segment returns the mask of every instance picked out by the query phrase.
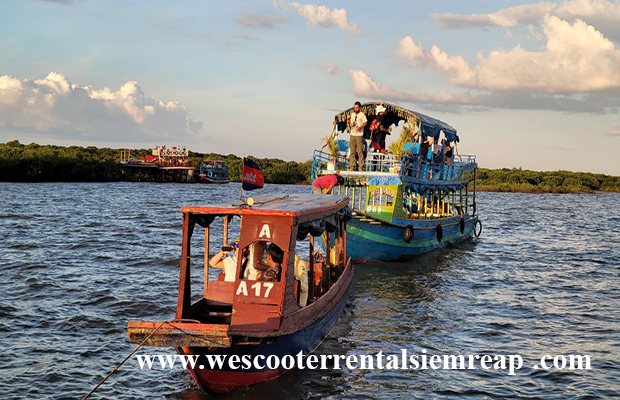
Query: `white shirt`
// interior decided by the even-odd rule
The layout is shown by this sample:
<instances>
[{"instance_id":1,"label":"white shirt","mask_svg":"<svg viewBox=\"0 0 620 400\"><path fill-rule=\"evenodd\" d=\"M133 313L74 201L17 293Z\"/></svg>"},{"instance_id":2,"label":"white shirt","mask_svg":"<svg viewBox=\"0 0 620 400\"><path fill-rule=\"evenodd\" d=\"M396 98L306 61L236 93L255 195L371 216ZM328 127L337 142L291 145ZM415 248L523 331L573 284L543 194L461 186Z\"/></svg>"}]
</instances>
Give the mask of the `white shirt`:
<instances>
[{"instance_id":1,"label":"white shirt","mask_svg":"<svg viewBox=\"0 0 620 400\"><path fill-rule=\"evenodd\" d=\"M235 282L236 278L237 261L237 257L234 255L227 257L223 259L224 269L223 267L225 277L224 282Z\"/></svg>"},{"instance_id":2,"label":"white shirt","mask_svg":"<svg viewBox=\"0 0 620 400\"><path fill-rule=\"evenodd\" d=\"M363 136L364 131L361 129L358 131L355 130L355 127L359 128L363 125L367 123L367 118L364 113L360 110L357 114L354 111L350 116L350 123L351 129L350 136Z\"/></svg>"}]
</instances>

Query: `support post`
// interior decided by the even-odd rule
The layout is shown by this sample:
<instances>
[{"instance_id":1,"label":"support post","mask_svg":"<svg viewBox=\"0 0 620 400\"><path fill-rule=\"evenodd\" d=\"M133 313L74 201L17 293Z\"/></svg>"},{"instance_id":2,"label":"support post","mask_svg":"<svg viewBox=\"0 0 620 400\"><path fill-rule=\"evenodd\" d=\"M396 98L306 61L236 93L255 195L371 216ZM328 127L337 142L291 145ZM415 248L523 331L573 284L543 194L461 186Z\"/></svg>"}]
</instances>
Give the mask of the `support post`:
<instances>
[{"instance_id":1,"label":"support post","mask_svg":"<svg viewBox=\"0 0 620 400\"><path fill-rule=\"evenodd\" d=\"M314 260L314 236L310 235L309 242L309 248L310 252L309 263L308 280L309 278L308 289L308 305L314 301L314 265L315 267Z\"/></svg>"},{"instance_id":2,"label":"support post","mask_svg":"<svg viewBox=\"0 0 620 400\"><path fill-rule=\"evenodd\" d=\"M204 229L204 290L203 297L206 298L207 296L208 287L209 269L209 242L210 238L209 233L209 229L208 227Z\"/></svg>"},{"instance_id":3,"label":"support post","mask_svg":"<svg viewBox=\"0 0 620 400\"><path fill-rule=\"evenodd\" d=\"M184 212L183 217L183 228L182 253L180 267L179 287L177 303L177 308L175 316L176 319L180 319L184 318L191 305L191 286L190 263L190 215Z\"/></svg>"}]
</instances>

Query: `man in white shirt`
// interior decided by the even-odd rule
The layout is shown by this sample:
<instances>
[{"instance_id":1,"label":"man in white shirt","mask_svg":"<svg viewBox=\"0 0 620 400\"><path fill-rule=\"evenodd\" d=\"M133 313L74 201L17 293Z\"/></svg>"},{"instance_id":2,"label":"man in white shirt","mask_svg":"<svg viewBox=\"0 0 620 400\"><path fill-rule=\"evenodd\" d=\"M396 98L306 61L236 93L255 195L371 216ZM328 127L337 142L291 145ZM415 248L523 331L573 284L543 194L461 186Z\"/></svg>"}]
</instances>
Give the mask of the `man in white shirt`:
<instances>
[{"instance_id":1,"label":"man in white shirt","mask_svg":"<svg viewBox=\"0 0 620 400\"><path fill-rule=\"evenodd\" d=\"M367 124L367 117L361 110L361 104L358 100L354 105L354 111L349 118L350 136L349 149L350 153L348 170L352 171L355 169L356 155L357 158L358 171L363 171L364 161L363 147L364 141L363 136L365 128Z\"/></svg>"}]
</instances>

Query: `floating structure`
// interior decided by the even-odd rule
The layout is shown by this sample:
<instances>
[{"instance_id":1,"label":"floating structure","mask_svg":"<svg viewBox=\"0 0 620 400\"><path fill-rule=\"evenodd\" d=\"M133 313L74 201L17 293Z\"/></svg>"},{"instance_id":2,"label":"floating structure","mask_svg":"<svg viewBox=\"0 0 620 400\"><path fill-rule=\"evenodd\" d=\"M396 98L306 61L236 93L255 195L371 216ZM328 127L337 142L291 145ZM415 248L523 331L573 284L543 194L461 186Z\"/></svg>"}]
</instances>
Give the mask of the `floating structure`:
<instances>
[{"instance_id":1,"label":"floating structure","mask_svg":"<svg viewBox=\"0 0 620 400\"><path fill-rule=\"evenodd\" d=\"M226 392L276 377L286 371L281 367L270 368L264 361L270 356L296 356L300 351L307 355L317 347L336 324L349 298L354 271L351 261L347 256L347 236L346 221L350 218L349 199L343 196L284 195L259 197L246 203L183 207L183 232L178 297L175 320L170 322L128 322L128 335L131 342L158 347L174 347L181 355L198 356L195 367L189 366L189 373L203 390ZM229 229L234 222L240 224L240 236L235 250L234 269L218 276L216 280L209 280L209 258L211 246L211 231L217 219L223 223L222 250L229 251ZM199 260L192 258L190 251L192 238L198 237L199 227L204 230L204 286L199 300L192 304L190 265ZM247 356L251 363L251 368L232 370L227 363L215 370L207 361L208 355ZM272 246L276 246L282 256L281 271L276 279L264 281L262 275L267 267L262 262L266 248L271 255ZM303 287L304 273L298 275L296 268L299 259L306 258L307 300L304 305ZM322 252L315 245L315 236L327 235L326 251ZM261 365L254 364L262 357Z\"/></svg>"},{"instance_id":2,"label":"floating structure","mask_svg":"<svg viewBox=\"0 0 620 400\"><path fill-rule=\"evenodd\" d=\"M189 154L188 150L183 146L168 148L165 146L158 146L152 150L152 155L143 157L139 159L131 158L131 151L122 151L120 158L115 161L123 167L123 173L125 180L147 182L180 182L191 183L195 182L195 168L191 162L187 161Z\"/></svg>"},{"instance_id":3,"label":"floating structure","mask_svg":"<svg viewBox=\"0 0 620 400\"><path fill-rule=\"evenodd\" d=\"M229 183L228 167L224 161L214 160L207 160L201 165L198 177L198 181L201 183L216 184L220 184Z\"/></svg>"},{"instance_id":4,"label":"floating structure","mask_svg":"<svg viewBox=\"0 0 620 400\"><path fill-rule=\"evenodd\" d=\"M401 155L368 151L362 171L350 171L346 154L348 142L337 139L338 133L348 131L348 119L354 111L352 107L335 116L330 143L335 144L331 151L315 150L313 160L312 179L338 171L344 178L344 184L333 189L332 194L350 196L353 217L347 226L347 245L348 253L356 263L371 260L403 260L474 235L479 236L482 228L478 217L476 203L476 158L472 155L459 155L455 145L459 140L456 130L448 124L420 113L402 108L394 104L373 102L363 104L361 108L368 120L365 135L369 136L368 128L378 116L377 106L385 106L384 124L397 126L402 120L411 136ZM425 144L430 139L439 145L442 134L454 154L445 154L442 149L435 158ZM420 149L427 154L421 155Z\"/></svg>"}]
</instances>

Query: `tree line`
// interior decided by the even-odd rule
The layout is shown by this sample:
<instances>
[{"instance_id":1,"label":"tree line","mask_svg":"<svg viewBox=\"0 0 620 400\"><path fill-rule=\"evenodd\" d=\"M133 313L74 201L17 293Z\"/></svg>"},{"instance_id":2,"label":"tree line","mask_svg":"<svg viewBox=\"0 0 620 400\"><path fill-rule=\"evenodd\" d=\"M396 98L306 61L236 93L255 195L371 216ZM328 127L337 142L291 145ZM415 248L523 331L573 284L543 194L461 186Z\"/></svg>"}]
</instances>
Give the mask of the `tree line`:
<instances>
[{"instance_id":1,"label":"tree line","mask_svg":"<svg viewBox=\"0 0 620 400\"><path fill-rule=\"evenodd\" d=\"M116 161L124 149L71 146L67 147L61 146L30 144L21 144L17 140L6 143L0 143L0 181L21 182L81 181L94 182L119 181L123 179L122 168ZM477 172L477 189L492 191L547 192L563 193L568 192L590 192L603 191L620 192L620 177L593 173L562 171L541 172L518 169L490 169L480 168ZM287 161L274 158L252 158L262 167L266 183L289 184L310 184L312 161L301 162ZM241 182L242 158L232 154L202 153L189 151L189 159L197 168L203 160L223 160L228 164L230 181ZM131 149L131 158L140 158L151 154L151 149Z\"/></svg>"},{"instance_id":2,"label":"tree line","mask_svg":"<svg viewBox=\"0 0 620 400\"><path fill-rule=\"evenodd\" d=\"M119 158L123 149L72 146L66 147L62 146L30 144L21 144L16 140L5 143L0 143L0 181L19 182L51 182L55 181L66 182L96 182L119 181L123 180L122 166L114 161ZM277 183L300 184L309 183L312 165L311 161L301 163L295 162L289 162L273 158L252 158L262 167L266 183ZM222 160L226 162L229 168L229 174L231 181L240 182L243 167L241 158L232 154L224 155L213 153L200 153L190 151L188 161L198 168L203 160ZM131 158L139 159L147 155L151 155L151 149L130 149Z\"/></svg>"}]
</instances>

